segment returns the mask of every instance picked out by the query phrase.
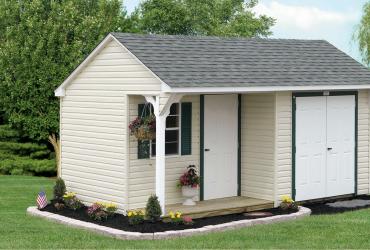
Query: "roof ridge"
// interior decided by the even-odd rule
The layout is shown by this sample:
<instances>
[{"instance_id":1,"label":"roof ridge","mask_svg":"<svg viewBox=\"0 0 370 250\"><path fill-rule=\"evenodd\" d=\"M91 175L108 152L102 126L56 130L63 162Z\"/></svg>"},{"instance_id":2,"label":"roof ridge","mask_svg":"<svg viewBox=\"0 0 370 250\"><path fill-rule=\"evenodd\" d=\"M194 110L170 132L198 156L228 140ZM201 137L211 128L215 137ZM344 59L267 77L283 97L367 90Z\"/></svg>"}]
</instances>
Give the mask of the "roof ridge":
<instances>
[{"instance_id":1,"label":"roof ridge","mask_svg":"<svg viewBox=\"0 0 370 250\"><path fill-rule=\"evenodd\" d=\"M217 36L195 35L177 35L155 34L149 34L135 33L115 32L111 32L112 35L117 38L123 38L126 36L144 37L161 38L172 38L186 40L184 39L195 40L207 39L210 40L228 40L233 41L237 40L242 41L254 40L259 41L291 41L312 42L329 42L323 39L305 39L283 38L274 38L252 37L250 38L237 36L229 37Z\"/></svg>"}]
</instances>

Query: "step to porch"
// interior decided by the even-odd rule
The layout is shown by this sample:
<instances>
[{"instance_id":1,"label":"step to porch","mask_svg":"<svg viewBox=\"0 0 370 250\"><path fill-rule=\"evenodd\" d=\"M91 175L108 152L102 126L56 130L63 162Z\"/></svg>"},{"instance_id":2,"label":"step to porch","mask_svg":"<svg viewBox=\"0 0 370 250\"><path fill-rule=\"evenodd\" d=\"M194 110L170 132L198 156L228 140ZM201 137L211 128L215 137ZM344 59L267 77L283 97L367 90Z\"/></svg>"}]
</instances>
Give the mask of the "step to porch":
<instances>
[{"instance_id":1,"label":"step to porch","mask_svg":"<svg viewBox=\"0 0 370 250\"><path fill-rule=\"evenodd\" d=\"M218 216L223 215L248 212L266 209L273 208L275 202L266 200L247 197L232 197L217 199L202 201L198 201L195 206L185 206L181 204L175 204L167 205L166 210L167 212L172 211L174 212L179 211L184 215L191 216L193 219L200 218Z\"/></svg>"}]
</instances>

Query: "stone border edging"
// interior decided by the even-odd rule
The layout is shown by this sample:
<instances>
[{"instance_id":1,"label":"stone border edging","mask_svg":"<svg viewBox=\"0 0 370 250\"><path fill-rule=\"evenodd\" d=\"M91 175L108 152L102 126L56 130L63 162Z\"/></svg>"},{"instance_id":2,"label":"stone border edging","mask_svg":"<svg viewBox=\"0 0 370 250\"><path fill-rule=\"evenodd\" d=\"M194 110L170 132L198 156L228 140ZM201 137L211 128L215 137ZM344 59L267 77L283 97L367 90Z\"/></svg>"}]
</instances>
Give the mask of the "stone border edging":
<instances>
[{"instance_id":1,"label":"stone border edging","mask_svg":"<svg viewBox=\"0 0 370 250\"><path fill-rule=\"evenodd\" d=\"M27 213L30 215L40 217L77 228L82 228L94 232L120 239L131 240L148 240L165 239L190 236L214 232L220 232L233 229L238 229L255 225L264 224L269 224L279 222L292 220L308 216L311 214L311 209L300 206L298 212L285 215L276 215L274 216L256 219L249 219L236 221L215 225L209 225L201 228L189 229L174 231L169 231L154 233L146 233L130 232L112 228L70 218L49 212L37 210L37 207L32 206L27 208Z\"/></svg>"}]
</instances>

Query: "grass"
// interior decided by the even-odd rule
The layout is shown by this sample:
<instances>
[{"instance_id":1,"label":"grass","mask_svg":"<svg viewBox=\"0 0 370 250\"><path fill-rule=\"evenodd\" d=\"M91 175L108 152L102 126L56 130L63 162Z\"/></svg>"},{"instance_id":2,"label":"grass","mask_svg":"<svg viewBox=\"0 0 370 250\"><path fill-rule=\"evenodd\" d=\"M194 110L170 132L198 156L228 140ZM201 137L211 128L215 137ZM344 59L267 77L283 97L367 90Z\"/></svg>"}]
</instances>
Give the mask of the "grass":
<instances>
[{"instance_id":1,"label":"grass","mask_svg":"<svg viewBox=\"0 0 370 250\"><path fill-rule=\"evenodd\" d=\"M15 176L0 176L0 248L13 249L33 249L37 248L50 249L83 249L146 248L186 249L203 248L225 249L238 248L282 248L286 249L309 248L329 248L333 249L344 248L368 248L370 244L370 210L368 209L334 215L314 216L296 221L269 225L264 225L238 230L179 239L155 241L124 241L103 236L87 231L71 228L41 219L25 215L26 208L35 203L35 197L40 188L44 188L50 198L53 183L51 179L37 177Z\"/></svg>"}]
</instances>

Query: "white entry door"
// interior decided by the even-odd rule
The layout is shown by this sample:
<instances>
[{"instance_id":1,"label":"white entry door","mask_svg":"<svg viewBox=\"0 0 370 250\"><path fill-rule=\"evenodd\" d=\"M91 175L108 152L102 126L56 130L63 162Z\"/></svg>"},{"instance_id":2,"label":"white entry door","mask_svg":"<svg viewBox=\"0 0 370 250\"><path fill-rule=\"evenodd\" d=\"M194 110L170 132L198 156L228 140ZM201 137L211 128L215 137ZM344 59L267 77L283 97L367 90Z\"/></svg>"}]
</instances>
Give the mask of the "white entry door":
<instances>
[{"instance_id":1,"label":"white entry door","mask_svg":"<svg viewBox=\"0 0 370 250\"><path fill-rule=\"evenodd\" d=\"M354 193L355 177L355 96L329 96L327 99L327 148L328 146L327 155L327 196L336 196L338 195Z\"/></svg>"},{"instance_id":2,"label":"white entry door","mask_svg":"<svg viewBox=\"0 0 370 250\"><path fill-rule=\"evenodd\" d=\"M296 199L297 201L321 198L354 193L355 161L355 97L351 95L346 96L334 96L296 97L296 146L295 177Z\"/></svg>"},{"instance_id":3,"label":"white entry door","mask_svg":"<svg viewBox=\"0 0 370 250\"><path fill-rule=\"evenodd\" d=\"M238 99L237 95L206 95L204 98L204 181L204 200L237 196L237 163L238 141Z\"/></svg>"}]
</instances>

